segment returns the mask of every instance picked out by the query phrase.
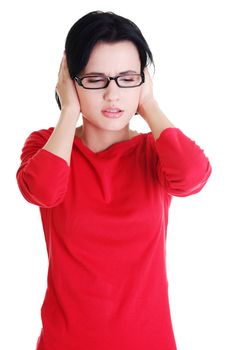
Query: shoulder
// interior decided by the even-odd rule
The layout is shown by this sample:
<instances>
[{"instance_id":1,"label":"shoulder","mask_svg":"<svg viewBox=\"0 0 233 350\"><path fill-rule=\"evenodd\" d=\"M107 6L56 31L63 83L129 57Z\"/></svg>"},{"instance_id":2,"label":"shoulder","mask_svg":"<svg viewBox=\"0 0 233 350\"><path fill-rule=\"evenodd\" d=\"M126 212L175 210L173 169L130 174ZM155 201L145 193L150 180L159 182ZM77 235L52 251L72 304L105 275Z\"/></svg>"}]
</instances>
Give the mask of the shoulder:
<instances>
[{"instance_id":1,"label":"shoulder","mask_svg":"<svg viewBox=\"0 0 233 350\"><path fill-rule=\"evenodd\" d=\"M33 131L28 135L25 141L25 145L32 144L41 144L44 142L46 142L51 135L54 129L54 127L50 127L46 129L41 129Z\"/></svg>"},{"instance_id":2,"label":"shoulder","mask_svg":"<svg viewBox=\"0 0 233 350\"><path fill-rule=\"evenodd\" d=\"M36 138L41 139L45 139L49 137L50 137L50 136L54 129L54 127L50 127L46 129L42 129L36 130L31 132L27 138L27 139L31 139L33 138L38 139Z\"/></svg>"},{"instance_id":3,"label":"shoulder","mask_svg":"<svg viewBox=\"0 0 233 350\"><path fill-rule=\"evenodd\" d=\"M52 133L54 129L54 127L50 127L46 129L40 129L32 132L27 136L22 148L21 157L21 159L25 159L36 153L36 151L43 147L44 145L47 141Z\"/></svg>"}]
</instances>

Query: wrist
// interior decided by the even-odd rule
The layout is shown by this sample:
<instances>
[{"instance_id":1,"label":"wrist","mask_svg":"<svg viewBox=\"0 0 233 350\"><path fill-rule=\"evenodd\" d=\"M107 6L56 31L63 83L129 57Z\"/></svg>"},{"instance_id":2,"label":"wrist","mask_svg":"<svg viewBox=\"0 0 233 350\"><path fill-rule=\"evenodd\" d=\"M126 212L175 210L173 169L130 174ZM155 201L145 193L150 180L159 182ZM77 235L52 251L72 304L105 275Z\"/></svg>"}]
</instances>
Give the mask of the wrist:
<instances>
[{"instance_id":1,"label":"wrist","mask_svg":"<svg viewBox=\"0 0 233 350\"><path fill-rule=\"evenodd\" d=\"M150 118L151 115L155 115L154 114L158 109L159 111L159 106L157 101L153 98L149 99L148 99L143 103L142 104L138 110L139 114L146 120Z\"/></svg>"},{"instance_id":2,"label":"wrist","mask_svg":"<svg viewBox=\"0 0 233 350\"><path fill-rule=\"evenodd\" d=\"M80 109L76 107L70 106L64 106L63 108L62 106L61 112L61 116L72 118L74 118L78 119L80 114Z\"/></svg>"}]
</instances>

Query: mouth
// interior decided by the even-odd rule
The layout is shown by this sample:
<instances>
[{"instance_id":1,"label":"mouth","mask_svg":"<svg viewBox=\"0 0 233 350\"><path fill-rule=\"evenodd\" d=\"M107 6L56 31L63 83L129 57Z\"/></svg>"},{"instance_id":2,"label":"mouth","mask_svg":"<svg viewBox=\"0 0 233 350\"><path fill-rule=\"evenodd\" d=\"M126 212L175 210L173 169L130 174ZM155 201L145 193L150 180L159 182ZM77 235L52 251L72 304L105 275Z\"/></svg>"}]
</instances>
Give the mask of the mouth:
<instances>
[{"instance_id":1,"label":"mouth","mask_svg":"<svg viewBox=\"0 0 233 350\"><path fill-rule=\"evenodd\" d=\"M124 111L119 109L120 108L107 108L109 109L102 110L102 114L106 117L111 118L117 118L121 117Z\"/></svg>"}]
</instances>

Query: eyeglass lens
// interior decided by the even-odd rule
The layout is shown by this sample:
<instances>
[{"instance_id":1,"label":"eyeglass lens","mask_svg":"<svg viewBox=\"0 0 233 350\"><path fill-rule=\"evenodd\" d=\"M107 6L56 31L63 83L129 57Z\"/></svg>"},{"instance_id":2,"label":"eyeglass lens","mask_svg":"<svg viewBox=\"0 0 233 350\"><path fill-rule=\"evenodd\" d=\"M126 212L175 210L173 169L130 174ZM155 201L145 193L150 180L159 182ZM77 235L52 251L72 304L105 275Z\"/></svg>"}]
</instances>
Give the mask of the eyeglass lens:
<instances>
[{"instance_id":1,"label":"eyeglass lens","mask_svg":"<svg viewBox=\"0 0 233 350\"><path fill-rule=\"evenodd\" d=\"M105 87L108 81L108 78L99 76L88 76L90 77L85 77L82 79L82 83L84 87L91 88L98 88ZM123 87L131 87L136 86L140 84L142 80L142 78L140 74L131 74L129 75L119 76L117 79L119 85Z\"/></svg>"}]
</instances>

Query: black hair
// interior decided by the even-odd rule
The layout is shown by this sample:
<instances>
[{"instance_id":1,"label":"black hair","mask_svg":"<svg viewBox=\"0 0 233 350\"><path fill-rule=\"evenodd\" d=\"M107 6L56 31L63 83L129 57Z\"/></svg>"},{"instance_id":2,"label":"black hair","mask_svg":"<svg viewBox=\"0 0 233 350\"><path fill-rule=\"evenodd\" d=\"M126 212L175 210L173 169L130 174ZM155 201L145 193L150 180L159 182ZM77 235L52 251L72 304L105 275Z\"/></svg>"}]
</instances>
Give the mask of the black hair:
<instances>
[{"instance_id":1,"label":"black hair","mask_svg":"<svg viewBox=\"0 0 233 350\"><path fill-rule=\"evenodd\" d=\"M150 61L154 67L153 55L146 41L137 25L127 18L120 16L110 11L105 12L101 11L93 11L86 14L73 24L68 33L65 42L65 49L68 69L71 79L80 74L84 69L89 59L92 50L97 42L104 42L111 43L128 40L135 44L139 54L141 65L141 73ZM59 108L61 109L60 102L56 92L56 98Z\"/></svg>"}]
</instances>

